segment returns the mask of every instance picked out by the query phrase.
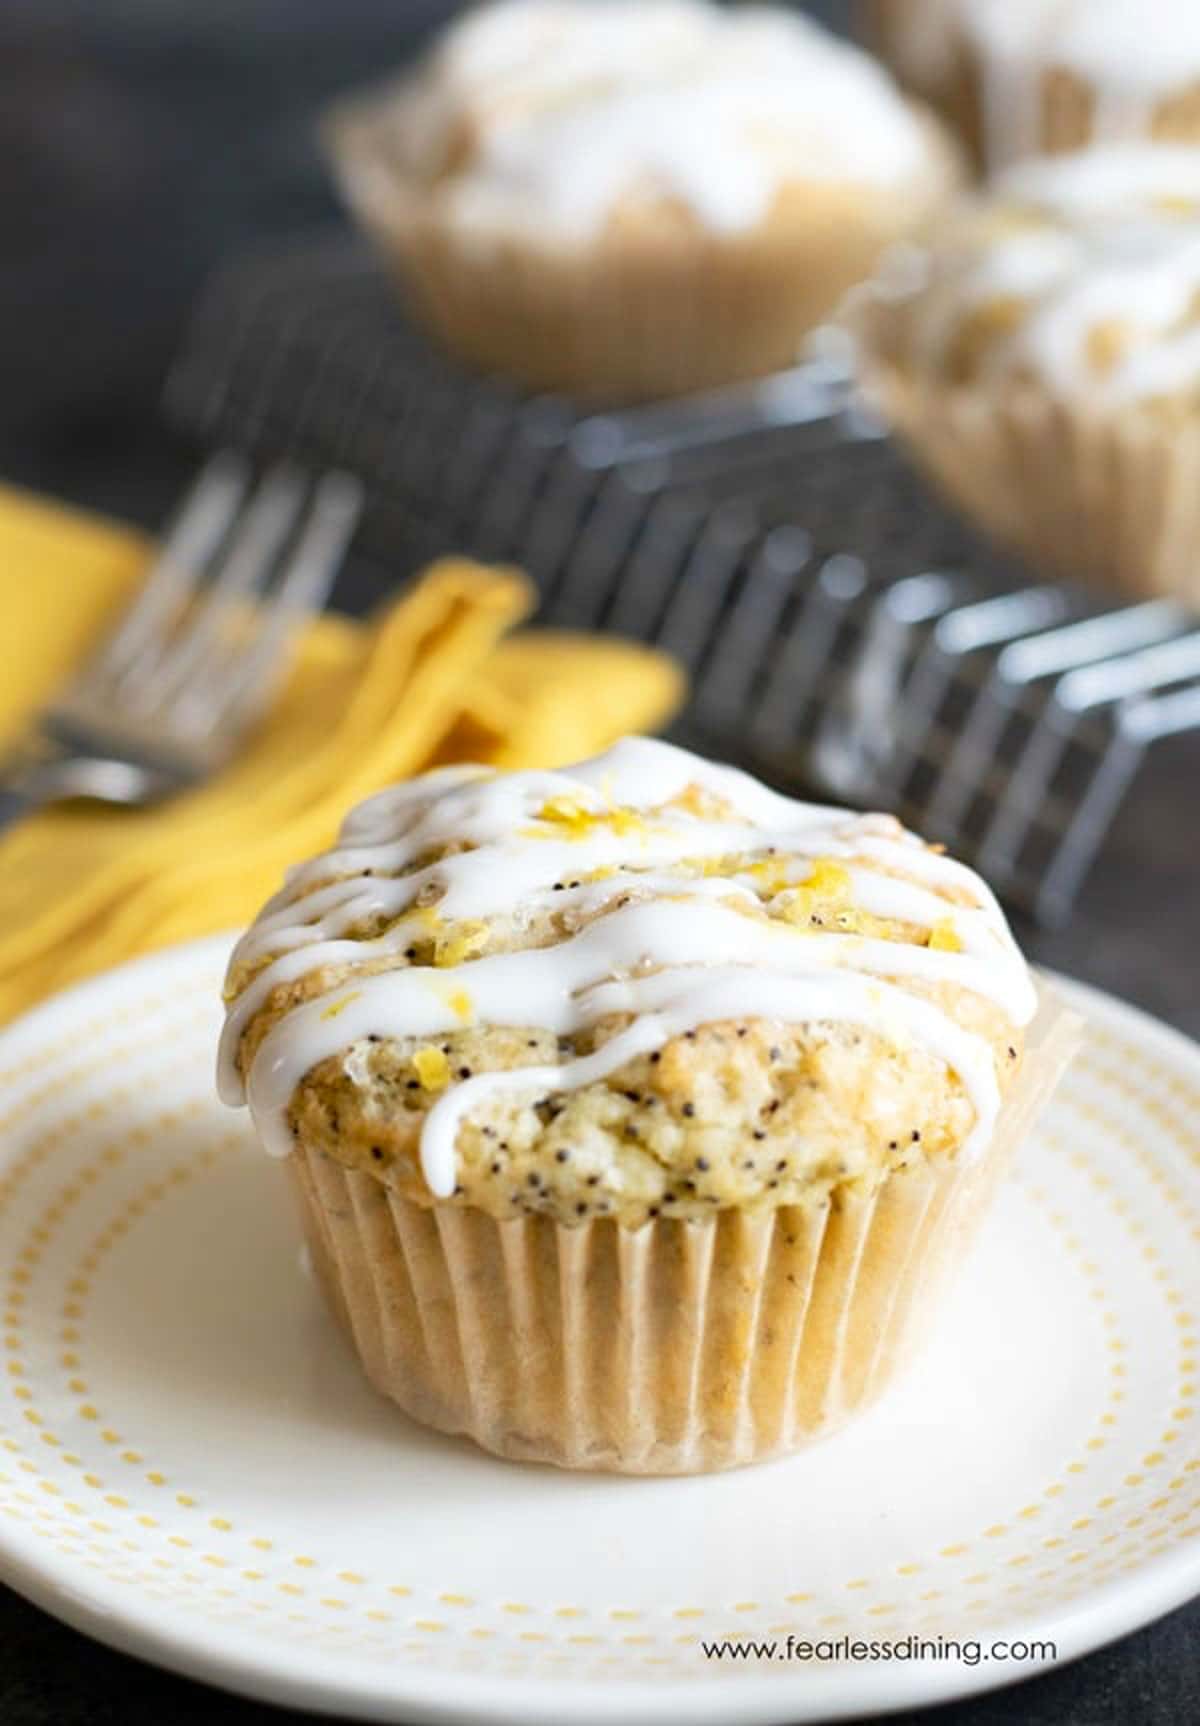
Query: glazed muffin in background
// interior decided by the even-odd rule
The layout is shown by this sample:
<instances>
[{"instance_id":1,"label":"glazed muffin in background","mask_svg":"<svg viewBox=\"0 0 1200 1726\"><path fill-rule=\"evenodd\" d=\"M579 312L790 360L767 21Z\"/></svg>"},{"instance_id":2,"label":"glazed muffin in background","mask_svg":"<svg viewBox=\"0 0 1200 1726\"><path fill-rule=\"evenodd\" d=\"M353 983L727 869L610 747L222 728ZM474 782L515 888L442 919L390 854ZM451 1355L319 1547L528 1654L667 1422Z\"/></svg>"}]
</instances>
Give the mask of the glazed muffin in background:
<instances>
[{"instance_id":1,"label":"glazed muffin in background","mask_svg":"<svg viewBox=\"0 0 1200 1726\"><path fill-rule=\"evenodd\" d=\"M1021 164L943 222L936 240L860 302L856 318L863 377L869 392L917 461L952 500L999 539L1050 571L1102 581L1137 595L1169 594L1200 602L1196 547L1200 540L1200 149L1133 144Z\"/></svg>"},{"instance_id":2,"label":"glazed muffin in background","mask_svg":"<svg viewBox=\"0 0 1200 1726\"><path fill-rule=\"evenodd\" d=\"M922 1330L994 1184L1062 1063L1064 1036L1040 1014L1029 974L996 903L978 877L882 817L793 803L744 775L663 744L630 738L602 757L550 774L448 768L381 794L349 816L335 850L297 868L238 945L229 968L221 1079L227 1101L248 1100L266 1149L289 1159L316 1267L374 1385L417 1419L508 1457L644 1474L709 1471L789 1451L839 1425L881 1391Z\"/></svg>"},{"instance_id":3,"label":"glazed muffin in background","mask_svg":"<svg viewBox=\"0 0 1200 1726\"><path fill-rule=\"evenodd\" d=\"M1148 140L1200 144L1200 9L1193 0L914 0L867 0L864 10L866 34L905 83L935 103L957 126L979 160L993 170L1030 156L1076 150L1096 144Z\"/></svg>"},{"instance_id":4,"label":"glazed muffin in background","mask_svg":"<svg viewBox=\"0 0 1200 1726\"><path fill-rule=\"evenodd\" d=\"M970 70L965 58L963 15L968 0L857 0L855 11L860 39L887 64L901 86L937 111L971 142L975 123Z\"/></svg>"},{"instance_id":5,"label":"glazed muffin in background","mask_svg":"<svg viewBox=\"0 0 1200 1726\"><path fill-rule=\"evenodd\" d=\"M505 0L471 13L450 28L421 63L386 88L339 105L326 124L329 147L346 200L404 286L415 314L462 360L534 388L612 399L651 398L730 383L794 363L805 332L827 317L892 240L918 227L957 181L957 153L931 117L908 102L871 58L800 17L757 5L727 10L700 0Z\"/></svg>"}]
</instances>

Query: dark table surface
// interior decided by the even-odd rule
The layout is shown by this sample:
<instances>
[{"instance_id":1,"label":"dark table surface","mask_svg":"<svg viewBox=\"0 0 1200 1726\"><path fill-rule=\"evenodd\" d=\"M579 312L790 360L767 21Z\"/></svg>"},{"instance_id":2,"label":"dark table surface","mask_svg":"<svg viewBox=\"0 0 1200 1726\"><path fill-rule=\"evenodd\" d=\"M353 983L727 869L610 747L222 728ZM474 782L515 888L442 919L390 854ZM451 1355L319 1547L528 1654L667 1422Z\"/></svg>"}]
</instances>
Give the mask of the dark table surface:
<instances>
[{"instance_id":1,"label":"dark table surface","mask_svg":"<svg viewBox=\"0 0 1200 1726\"><path fill-rule=\"evenodd\" d=\"M0 11L0 202L7 236L0 280L0 475L150 524L159 520L189 470L193 455L160 430L157 405L161 382L193 294L214 264L248 244L336 217L312 137L312 118L325 98L397 60L454 7L434 0L104 0L6 0ZM1194 1034L1200 1034L1200 915L1200 744L1194 739L1165 750L1129 808L1071 924L1054 933L1023 931L1034 957L1131 999ZM282 1719L278 1711L226 1698L85 1641L10 1592L0 1589L0 1726L156 1726L164 1720L249 1724ZM1005 1691L920 1716L955 1726L1026 1722L1163 1726L1200 1719L1200 1601L1071 1666ZM361 591L341 598L356 608L375 596ZM847 9L830 0L825 13L838 19Z\"/></svg>"}]
</instances>

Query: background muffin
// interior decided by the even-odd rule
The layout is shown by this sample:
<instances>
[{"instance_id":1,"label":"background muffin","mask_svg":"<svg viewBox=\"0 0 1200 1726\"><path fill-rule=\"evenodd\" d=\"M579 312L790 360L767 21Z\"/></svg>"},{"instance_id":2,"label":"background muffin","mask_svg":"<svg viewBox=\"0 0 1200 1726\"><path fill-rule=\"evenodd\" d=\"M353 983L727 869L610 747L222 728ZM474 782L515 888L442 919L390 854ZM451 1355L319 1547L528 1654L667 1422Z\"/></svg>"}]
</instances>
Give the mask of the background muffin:
<instances>
[{"instance_id":1,"label":"background muffin","mask_svg":"<svg viewBox=\"0 0 1200 1726\"><path fill-rule=\"evenodd\" d=\"M1027 164L1003 176L993 191L960 209L906 275L864 299L859 320L865 377L884 411L923 467L954 499L998 537L1056 571L1105 579L1139 593L1173 593L1200 599L1195 553L1200 517L1200 149L1144 145L1105 149Z\"/></svg>"},{"instance_id":2,"label":"background muffin","mask_svg":"<svg viewBox=\"0 0 1200 1726\"><path fill-rule=\"evenodd\" d=\"M246 1092L267 1147L290 1157L318 1267L375 1384L417 1417L507 1455L648 1473L717 1468L786 1450L839 1423L880 1389L911 1342L1039 1090L1038 1061L1022 1074L1023 1029L1036 1005L1026 969L994 901L971 871L925 848L890 819L803 806L668 746L632 739L598 760L557 774L442 773L383 795L351 818L335 851L300 868L240 944L229 973L223 1085L231 1101Z\"/></svg>"},{"instance_id":3,"label":"background muffin","mask_svg":"<svg viewBox=\"0 0 1200 1726\"><path fill-rule=\"evenodd\" d=\"M860 34L865 44L883 59L903 87L940 112L968 141L977 144L975 107L971 69L966 58L963 23L966 0L860 0L856 10Z\"/></svg>"},{"instance_id":4,"label":"background muffin","mask_svg":"<svg viewBox=\"0 0 1200 1726\"><path fill-rule=\"evenodd\" d=\"M994 169L1024 157L1078 149L1094 143L1147 139L1200 143L1200 11L1191 0L959 0L874 0L865 9L868 32L904 82L938 104L957 124L979 159Z\"/></svg>"},{"instance_id":5,"label":"background muffin","mask_svg":"<svg viewBox=\"0 0 1200 1726\"><path fill-rule=\"evenodd\" d=\"M387 90L341 106L327 130L343 193L406 286L416 313L465 361L533 386L610 397L650 397L716 385L793 363L803 334L830 313L890 241L921 223L955 180L956 157L931 118L913 109L869 58L802 18L759 6L729 11L695 0L511 0L471 14L448 32L426 61Z\"/></svg>"}]
</instances>

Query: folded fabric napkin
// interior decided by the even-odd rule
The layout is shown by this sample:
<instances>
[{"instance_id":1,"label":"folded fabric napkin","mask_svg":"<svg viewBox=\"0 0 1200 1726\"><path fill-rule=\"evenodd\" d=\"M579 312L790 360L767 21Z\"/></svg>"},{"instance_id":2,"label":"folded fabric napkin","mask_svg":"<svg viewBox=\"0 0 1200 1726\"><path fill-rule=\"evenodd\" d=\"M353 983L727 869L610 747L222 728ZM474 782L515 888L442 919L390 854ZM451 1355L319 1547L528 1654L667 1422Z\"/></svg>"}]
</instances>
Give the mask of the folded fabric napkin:
<instances>
[{"instance_id":1,"label":"folded fabric napkin","mask_svg":"<svg viewBox=\"0 0 1200 1726\"><path fill-rule=\"evenodd\" d=\"M307 625L271 714L236 759L209 783L156 808L128 812L75 803L34 814L0 836L0 1023L59 988L157 946L244 924L278 883L287 865L330 842L346 809L376 788L437 763L470 759L512 767L555 764L596 751L627 731L653 729L671 714L682 693L681 675L665 657L632 643L545 631L507 635L532 607L532 587L519 573L448 558L435 564L365 624L326 614ZM72 671L120 613L143 574L150 546L134 531L0 487L0 747Z\"/></svg>"}]
</instances>

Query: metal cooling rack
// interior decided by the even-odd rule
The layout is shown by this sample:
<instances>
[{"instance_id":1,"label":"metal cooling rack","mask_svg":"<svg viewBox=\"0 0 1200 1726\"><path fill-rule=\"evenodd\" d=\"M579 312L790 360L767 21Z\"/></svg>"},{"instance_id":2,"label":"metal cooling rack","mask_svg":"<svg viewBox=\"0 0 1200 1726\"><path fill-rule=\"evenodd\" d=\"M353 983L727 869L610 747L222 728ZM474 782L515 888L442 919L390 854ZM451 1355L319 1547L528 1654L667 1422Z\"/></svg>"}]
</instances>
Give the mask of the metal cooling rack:
<instances>
[{"instance_id":1,"label":"metal cooling rack","mask_svg":"<svg viewBox=\"0 0 1200 1726\"><path fill-rule=\"evenodd\" d=\"M1065 584L1036 585L934 506L874 423L854 406L845 362L833 351L753 387L625 411L589 413L457 371L405 322L369 256L342 238L246 262L214 281L198 310L167 390L171 417L200 438L239 445L264 459L287 453L358 472L370 496L354 552L361 576L378 589L446 550L521 564L538 584L542 622L622 633L666 648L689 670L693 694L676 732L685 742L740 760L776 781L849 802L887 807L978 864L1000 890L1048 923L1063 920L1146 754L1159 739L1200 727L1200 618L1166 602L1111 607Z\"/></svg>"}]
</instances>

